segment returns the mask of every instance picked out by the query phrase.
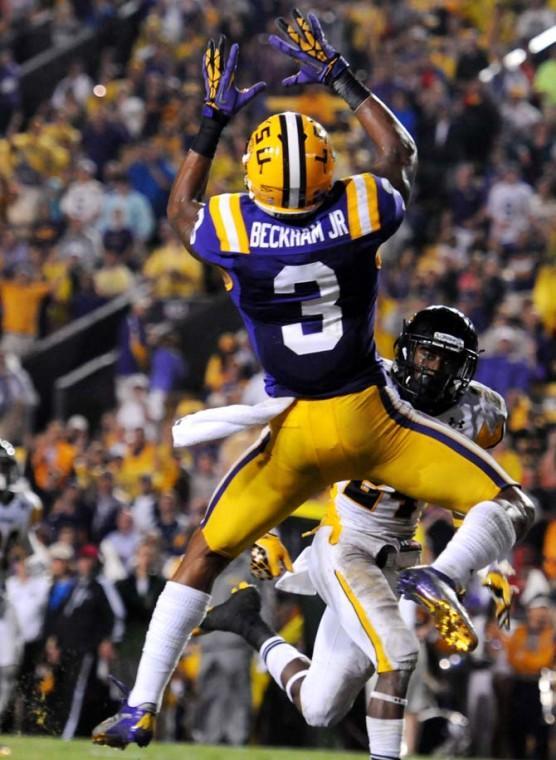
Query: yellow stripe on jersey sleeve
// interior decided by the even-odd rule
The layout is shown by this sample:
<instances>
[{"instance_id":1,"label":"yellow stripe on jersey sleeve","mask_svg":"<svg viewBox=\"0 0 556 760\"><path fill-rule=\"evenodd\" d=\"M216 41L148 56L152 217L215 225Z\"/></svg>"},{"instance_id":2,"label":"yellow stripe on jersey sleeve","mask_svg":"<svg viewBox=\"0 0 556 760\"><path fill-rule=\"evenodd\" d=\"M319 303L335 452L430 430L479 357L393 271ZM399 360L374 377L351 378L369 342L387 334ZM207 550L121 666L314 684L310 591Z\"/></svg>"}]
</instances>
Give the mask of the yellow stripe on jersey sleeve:
<instances>
[{"instance_id":1,"label":"yellow stripe on jersey sleeve","mask_svg":"<svg viewBox=\"0 0 556 760\"><path fill-rule=\"evenodd\" d=\"M373 230L378 230L381 226L380 221L380 217L378 201L378 191L376 178L371 174L368 173L363 175L367 191L367 196L369 204L369 209L371 226Z\"/></svg>"},{"instance_id":2,"label":"yellow stripe on jersey sleeve","mask_svg":"<svg viewBox=\"0 0 556 760\"><path fill-rule=\"evenodd\" d=\"M346 191L348 222L351 238L356 239L380 229L380 218L377 183L375 177L369 173L354 175L344 180Z\"/></svg>"},{"instance_id":3,"label":"yellow stripe on jersey sleeve","mask_svg":"<svg viewBox=\"0 0 556 760\"><path fill-rule=\"evenodd\" d=\"M211 197L209 203L209 212L213 221L222 252L243 253L249 253L247 233L240 206L240 194L224 194Z\"/></svg>"}]
</instances>

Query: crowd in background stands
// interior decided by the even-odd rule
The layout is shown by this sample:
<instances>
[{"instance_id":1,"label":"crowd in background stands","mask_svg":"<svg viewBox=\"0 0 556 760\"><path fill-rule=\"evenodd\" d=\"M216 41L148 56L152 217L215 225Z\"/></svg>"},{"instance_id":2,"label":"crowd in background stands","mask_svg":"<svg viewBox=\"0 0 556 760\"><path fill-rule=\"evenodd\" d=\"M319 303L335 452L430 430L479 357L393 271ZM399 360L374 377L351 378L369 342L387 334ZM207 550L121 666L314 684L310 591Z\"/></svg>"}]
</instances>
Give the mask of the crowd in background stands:
<instances>
[{"instance_id":1,"label":"crowd in background stands","mask_svg":"<svg viewBox=\"0 0 556 760\"><path fill-rule=\"evenodd\" d=\"M225 469L251 439L248 435L188 453L172 450L168 433L170 420L204 405L260 400L263 392L257 365L243 333L223 335L207 367L203 396L186 395L188 356L181 356L170 316L181 301L218 288L216 277L184 253L165 219L165 206L173 178L198 126L201 97L200 59L207 38L223 32L240 44L240 84L266 79L270 89L226 128L213 166L207 194L243 189L241 157L249 131L268 113L292 108L315 116L332 132L339 176L367 170L371 148L344 103L318 89L285 92L278 84L292 67L266 47L264 34L273 30L273 19L292 10L283 0L170 0L143 4L144 20L128 61L122 66L111 48L94 60L75 60L51 95L27 121L20 116L20 70L15 60L22 33L47 12L53 44L69 39L81 24L99 24L118 9L110 0L43 2L2 0L2 22L11 42L0 51L0 250L2 322L0 365L0 433L16 441L25 474L44 502L44 518L37 528L35 561L15 560L12 598L31 600L21 608L25 649L15 711L8 721L26 730L85 731L98 717L92 707L83 726L66 725L77 674L63 653L78 645L77 604L66 606L81 581L101 567L106 597L98 594L97 624L81 642L94 661L94 704L115 696L106 675L110 669L130 681L154 599ZM383 266L377 325L378 350L389 358L404 317L431 303L453 304L473 319L480 334L481 356L477 378L502 393L509 407L508 436L494 454L537 500L538 520L527 541L516 549L513 559L520 594L513 631L503 634L492 622L485 590L473 587L467 597L482 632L480 652L466 659L443 653L426 618L416 622L423 652L420 693L409 704L413 716L434 705L468 716L469 731L453 720L443 739L454 747L470 735L475 754L523 758L528 733L532 758L546 758L548 729L541 716L538 677L554 664L556 589L556 45L511 66L501 65L503 56L556 23L556 2L407 0L396 2L323 2L314 3L331 39L374 92L387 103L418 142L420 162L417 184L403 227L382 250ZM304 731L283 695L266 687L263 673L252 673L256 728L247 691L242 700L234 690L250 669L249 655L239 642L212 644L193 643L167 694L163 736L241 743L254 733L259 740L285 742L275 725L290 725L292 741L356 744L357 722L334 738ZM116 409L104 415L97 431L79 416L31 434L35 391L20 363L38 338L138 285L141 289L120 329ZM274 599L274 620L293 641L304 638L299 603ZM439 552L453 529L440 512L430 509L423 534L429 556ZM241 557L216 592L224 598L227 586L248 573ZM317 502L288 523L288 535L297 537L297 525L318 514ZM305 645L310 652L311 612L305 609ZM51 567L48 582L36 568ZM36 594L18 594L35 584Z\"/></svg>"}]
</instances>

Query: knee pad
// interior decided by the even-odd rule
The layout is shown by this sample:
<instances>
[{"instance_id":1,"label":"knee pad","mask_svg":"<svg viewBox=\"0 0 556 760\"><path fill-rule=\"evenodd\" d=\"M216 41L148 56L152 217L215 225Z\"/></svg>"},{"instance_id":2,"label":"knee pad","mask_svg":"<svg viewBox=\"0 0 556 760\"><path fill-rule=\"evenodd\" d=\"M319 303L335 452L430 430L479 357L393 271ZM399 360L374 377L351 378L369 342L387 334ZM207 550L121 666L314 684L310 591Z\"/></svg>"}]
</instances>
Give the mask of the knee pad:
<instances>
[{"instance_id":1,"label":"knee pad","mask_svg":"<svg viewBox=\"0 0 556 760\"><path fill-rule=\"evenodd\" d=\"M388 671L382 670L378 673L401 670L408 671L413 671L417 663L419 648L418 642L416 636L413 631L407 629L402 633L396 630L395 641L389 642L389 646L388 653L391 665Z\"/></svg>"},{"instance_id":2,"label":"knee pad","mask_svg":"<svg viewBox=\"0 0 556 760\"><path fill-rule=\"evenodd\" d=\"M314 727L328 727L334 725L340 721L353 705L346 700L339 699L337 695L332 695L320 692L316 690L306 690L303 684L301 692L301 711L304 719L309 726Z\"/></svg>"}]
</instances>

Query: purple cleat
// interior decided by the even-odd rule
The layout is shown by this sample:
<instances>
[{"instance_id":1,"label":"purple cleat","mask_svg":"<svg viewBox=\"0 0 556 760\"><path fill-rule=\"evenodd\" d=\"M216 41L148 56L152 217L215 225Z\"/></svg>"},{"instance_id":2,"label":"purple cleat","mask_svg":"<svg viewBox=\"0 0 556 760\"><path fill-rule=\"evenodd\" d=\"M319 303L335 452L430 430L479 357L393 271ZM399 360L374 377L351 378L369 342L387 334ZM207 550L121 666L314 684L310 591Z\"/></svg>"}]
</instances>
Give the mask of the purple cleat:
<instances>
[{"instance_id":1,"label":"purple cleat","mask_svg":"<svg viewBox=\"0 0 556 760\"><path fill-rule=\"evenodd\" d=\"M442 573L429 566L418 566L401 571L398 583L398 590L404 597L413 601L423 607L429 612L442 639L448 646L460 652L470 652L476 648L478 641L477 635L470 617L459 599L450 579Z\"/></svg>"},{"instance_id":2,"label":"purple cleat","mask_svg":"<svg viewBox=\"0 0 556 760\"><path fill-rule=\"evenodd\" d=\"M140 747L148 746L153 737L156 724L156 705L152 703L146 703L136 706L130 706L127 701L129 690L126 686L111 676L112 681L118 686L123 696L122 704L119 711L115 715L108 718L94 728L91 736L93 743L123 749L130 743L134 742Z\"/></svg>"}]
</instances>

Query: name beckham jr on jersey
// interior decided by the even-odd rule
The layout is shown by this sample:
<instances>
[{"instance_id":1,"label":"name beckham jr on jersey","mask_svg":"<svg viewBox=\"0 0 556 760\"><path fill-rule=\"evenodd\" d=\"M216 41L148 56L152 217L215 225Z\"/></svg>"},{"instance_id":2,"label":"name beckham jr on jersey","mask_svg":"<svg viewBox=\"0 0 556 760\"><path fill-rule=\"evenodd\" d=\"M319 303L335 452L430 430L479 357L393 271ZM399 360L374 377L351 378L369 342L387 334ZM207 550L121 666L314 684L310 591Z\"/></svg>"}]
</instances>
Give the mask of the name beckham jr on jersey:
<instances>
[{"instance_id":1,"label":"name beckham jr on jersey","mask_svg":"<svg viewBox=\"0 0 556 760\"><path fill-rule=\"evenodd\" d=\"M303 229L278 225L267 222L253 221L250 233L250 248L257 248L300 247L326 241L321 219L308 227ZM330 226L325 236L329 239L334 239L344 235L350 235L343 212L337 208L328 214L328 218Z\"/></svg>"}]
</instances>

